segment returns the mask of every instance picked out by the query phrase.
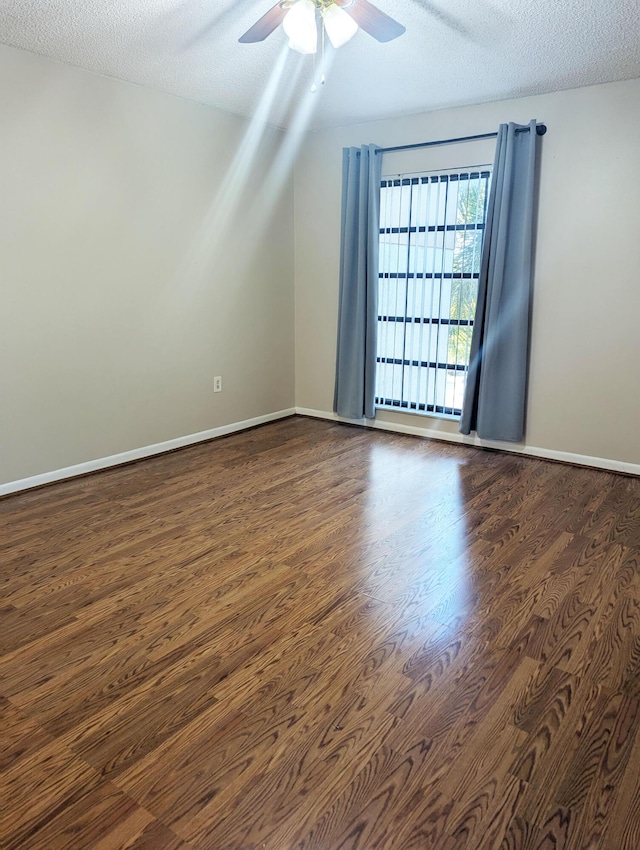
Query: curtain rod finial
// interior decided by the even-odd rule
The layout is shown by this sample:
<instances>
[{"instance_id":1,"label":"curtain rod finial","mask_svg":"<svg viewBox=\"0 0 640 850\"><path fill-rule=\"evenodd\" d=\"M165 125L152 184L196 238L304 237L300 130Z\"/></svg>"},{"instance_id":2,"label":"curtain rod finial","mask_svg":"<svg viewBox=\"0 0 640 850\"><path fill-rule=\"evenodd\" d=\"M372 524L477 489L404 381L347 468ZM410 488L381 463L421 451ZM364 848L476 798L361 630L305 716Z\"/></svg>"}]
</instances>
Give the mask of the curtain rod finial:
<instances>
[{"instance_id":1,"label":"curtain rod finial","mask_svg":"<svg viewBox=\"0 0 640 850\"><path fill-rule=\"evenodd\" d=\"M536 131L537 135L542 136L546 134L547 130L547 126L544 124L538 124L536 127Z\"/></svg>"}]
</instances>

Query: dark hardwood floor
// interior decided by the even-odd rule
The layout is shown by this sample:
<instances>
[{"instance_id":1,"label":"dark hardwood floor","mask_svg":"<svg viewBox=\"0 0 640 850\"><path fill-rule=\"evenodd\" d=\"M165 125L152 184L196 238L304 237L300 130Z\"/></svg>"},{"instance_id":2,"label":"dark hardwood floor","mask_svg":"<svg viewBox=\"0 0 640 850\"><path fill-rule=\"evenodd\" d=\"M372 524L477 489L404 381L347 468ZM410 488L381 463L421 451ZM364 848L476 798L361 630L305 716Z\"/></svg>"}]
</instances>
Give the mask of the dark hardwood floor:
<instances>
[{"instance_id":1,"label":"dark hardwood floor","mask_svg":"<svg viewBox=\"0 0 640 850\"><path fill-rule=\"evenodd\" d=\"M4 848L286 850L638 850L640 843L640 479L295 417L214 442L0 501L0 556L3 600L0 606L0 845Z\"/></svg>"}]
</instances>

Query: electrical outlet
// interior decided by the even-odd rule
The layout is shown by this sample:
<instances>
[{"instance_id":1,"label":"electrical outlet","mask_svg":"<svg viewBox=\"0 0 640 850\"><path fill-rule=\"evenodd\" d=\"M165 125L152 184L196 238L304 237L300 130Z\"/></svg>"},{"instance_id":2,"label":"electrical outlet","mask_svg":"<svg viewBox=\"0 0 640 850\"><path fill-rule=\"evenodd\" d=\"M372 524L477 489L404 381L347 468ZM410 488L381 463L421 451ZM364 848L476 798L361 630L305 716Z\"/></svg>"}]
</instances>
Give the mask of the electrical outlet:
<instances>
[{"instance_id":1,"label":"electrical outlet","mask_svg":"<svg viewBox=\"0 0 640 850\"><path fill-rule=\"evenodd\" d=\"M217 376L215 377L214 378L214 390L213 388L214 393L222 392L222 376Z\"/></svg>"}]
</instances>

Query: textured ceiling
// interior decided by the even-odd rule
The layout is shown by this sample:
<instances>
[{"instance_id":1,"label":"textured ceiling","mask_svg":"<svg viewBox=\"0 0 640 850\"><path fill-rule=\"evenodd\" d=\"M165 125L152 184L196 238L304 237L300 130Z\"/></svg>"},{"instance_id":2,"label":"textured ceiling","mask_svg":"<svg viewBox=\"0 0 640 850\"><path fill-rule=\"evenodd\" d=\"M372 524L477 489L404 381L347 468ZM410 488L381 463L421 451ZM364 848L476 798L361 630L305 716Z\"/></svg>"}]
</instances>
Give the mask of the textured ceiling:
<instances>
[{"instance_id":1,"label":"textured ceiling","mask_svg":"<svg viewBox=\"0 0 640 850\"><path fill-rule=\"evenodd\" d=\"M379 0L376 5L408 27L406 34L391 43L380 44L362 32L333 56L326 83L315 96L312 127L328 126L453 106L640 77L640 2L634 0L457 0ZM237 39L276 0L20 0L2 0L0 11L0 41L83 68L179 95L244 115L253 114L272 71L285 51L286 40L281 28L260 44L239 44ZM289 123L302 94L308 93L313 60L288 51L276 105L271 108L269 120L281 125Z\"/></svg>"}]
</instances>

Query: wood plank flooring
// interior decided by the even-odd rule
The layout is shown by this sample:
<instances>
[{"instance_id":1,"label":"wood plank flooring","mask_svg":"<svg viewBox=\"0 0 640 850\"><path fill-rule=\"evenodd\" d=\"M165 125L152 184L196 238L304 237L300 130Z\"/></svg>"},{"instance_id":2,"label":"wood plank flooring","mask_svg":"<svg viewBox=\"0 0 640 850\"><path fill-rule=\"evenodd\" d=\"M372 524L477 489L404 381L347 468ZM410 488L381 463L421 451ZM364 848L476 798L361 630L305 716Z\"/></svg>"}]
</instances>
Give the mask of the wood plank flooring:
<instances>
[{"instance_id":1,"label":"wood plank flooring","mask_svg":"<svg viewBox=\"0 0 640 850\"><path fill-rule=\"evenodd\" d=\"M0 501L0 845L4 848L99 850L432 850L638 850L640 846L640 479L294 417L207 444Z\"/></svg>"}]
</instances>

